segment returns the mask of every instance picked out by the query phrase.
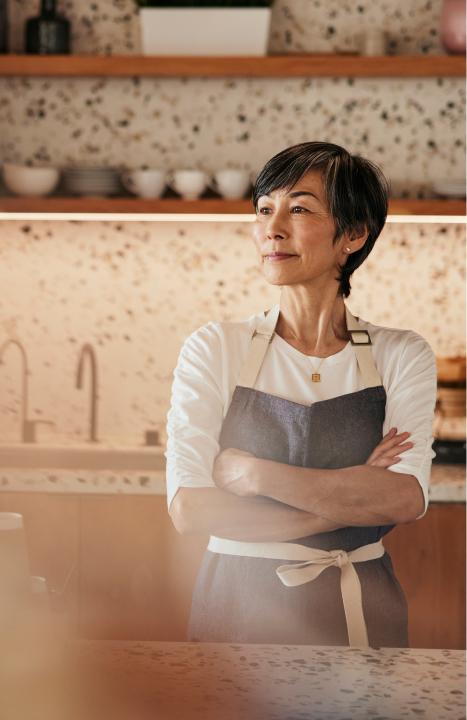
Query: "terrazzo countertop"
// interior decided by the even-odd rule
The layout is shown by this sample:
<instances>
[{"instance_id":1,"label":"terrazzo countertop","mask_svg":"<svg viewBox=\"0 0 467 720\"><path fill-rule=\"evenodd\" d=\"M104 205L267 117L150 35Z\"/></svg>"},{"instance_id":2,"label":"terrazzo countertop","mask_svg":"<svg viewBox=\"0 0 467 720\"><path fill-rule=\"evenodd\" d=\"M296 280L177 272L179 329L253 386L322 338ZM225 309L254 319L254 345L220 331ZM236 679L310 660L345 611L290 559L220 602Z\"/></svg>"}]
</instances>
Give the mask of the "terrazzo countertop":
<instances>
[{"instance_id":1,"label":"terrazzo countertop","mask_svg":"<svg viewBox=\"0 0 467 720\"><path fill-rule=\"evenodd\" d=\"M146 472L136 471L91 471L31 469L2 468L0 475L0 492L28 492L84 494L166 495L165 471ZM466 502L466 466L462 464L432 464L429 494L430 502Z\"/></svg>"},{"instance_id":2,"label":"terrazzo countertop","mask_svg":"<svg viewBox=\"0 0 467 720\"><path fill-rule=\"evenodd\" d=\"M466 468L465 464L432 464L429 492L429 497L431 502L466 502Z\"/></svg>"},{"instance_id":3,"label":"terrazzo countertop","mask_svg":"<svg viewBox=\"0 0 467 720\"><path fill-rule=\"evenodd\" d=\"M102 494L152 495L166 495L165 471L146 472L136 471L89 470L33 469L2 468L0 475L0 492L29 492L79 494L97 495Z\"/></svg>"},{"instance_id":4,"label":"terrazzo countertop","mask_svg":"<svg viewBox=\"0 0 467 720\"><path fill-rule=\"evenodd\" d=\"M80 641L72 641L72 654L79 683L76 687L86 718L150 719L189 720L196 718L223 720L325 720L359 720L364 717L373 720L401 720L405 718L423 718L436 720L465 718L465 650L374 648L368 649L343 647L292 645L164 642Z\"/></svg>"}]
</instances>

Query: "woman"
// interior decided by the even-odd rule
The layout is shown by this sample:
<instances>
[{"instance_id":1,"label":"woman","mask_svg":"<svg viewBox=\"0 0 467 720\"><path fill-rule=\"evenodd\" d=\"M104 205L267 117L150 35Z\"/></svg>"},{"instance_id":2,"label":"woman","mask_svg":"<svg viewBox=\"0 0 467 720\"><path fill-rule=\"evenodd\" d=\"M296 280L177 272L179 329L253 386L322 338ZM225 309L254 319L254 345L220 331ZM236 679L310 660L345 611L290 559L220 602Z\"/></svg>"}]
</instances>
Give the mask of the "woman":
<instances>
[{"instance_id":1,"label":"woman","mask_svg":"<svg viewBox=\"0 0 467 720\"><path fill-rule=\"evenodd\" d=\"M174 374L171 407L168 414L167 475L169 513L180 533L202 532L211 534L194 589L188 636L190 640L265 643L408 647L407 602L380 539L396 525L424 516L428 503L427 491L432 457L432 426L436 392L436 367L434 353L424 338L412 331L380 326L352 315L344 299L350 295L350 277L371 251L387 219L388 183L377 166L335 144L307 141L284 150L269 160L257 177L252 197L256 213L253 235L261 268L267 282L281 287L280 303L241 322L209 322L190 335L183 345Z\"/></svg>"}]
</instances>

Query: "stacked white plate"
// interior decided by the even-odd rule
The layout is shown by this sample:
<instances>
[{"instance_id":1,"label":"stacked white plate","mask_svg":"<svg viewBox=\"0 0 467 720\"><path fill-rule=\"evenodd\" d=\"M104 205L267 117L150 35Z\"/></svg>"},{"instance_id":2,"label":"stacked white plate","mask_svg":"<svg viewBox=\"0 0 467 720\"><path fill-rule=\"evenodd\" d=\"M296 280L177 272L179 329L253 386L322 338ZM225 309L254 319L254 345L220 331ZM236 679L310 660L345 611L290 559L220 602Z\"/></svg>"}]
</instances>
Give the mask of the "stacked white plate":
<instances>
[{"instance_id":1,"label":"stacked white plate","mask_svg":"<svg viewBox=\"0 0 467 720\"><path fill-rule=\"evenodd\" d=\"M74 195L104 196L122 193L122 188L118 170L110 167L74 167L64 168L62 173L63 181L63 190L67 193Z\"/></svg>"},{"instance_id":2,"label":"stacked white plate","mask_svg":"<svg viewBox=\"0 0 467 720\"><path fill-rule=\"evenodd\" d=\"M466 198L466 183L465 179L440 179L432 183L432 187L435 193L444 197L459 198Z\"/></svg>"}]
</instances>

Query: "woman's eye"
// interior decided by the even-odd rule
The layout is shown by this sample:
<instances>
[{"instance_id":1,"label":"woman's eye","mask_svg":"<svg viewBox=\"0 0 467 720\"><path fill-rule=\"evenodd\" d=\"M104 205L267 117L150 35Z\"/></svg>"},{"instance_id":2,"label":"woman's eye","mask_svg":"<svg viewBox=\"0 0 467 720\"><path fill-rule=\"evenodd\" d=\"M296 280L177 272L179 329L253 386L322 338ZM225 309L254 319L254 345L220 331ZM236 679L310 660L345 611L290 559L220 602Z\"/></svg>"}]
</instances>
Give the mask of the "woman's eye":
<instances>
[{"instance_id":1,"label":"woman's eye","mask_svg":"<svg viewBox=\"0 0 467 720\"><path fill-rule=\"evenodd\" d=\"M295 206L291 208L291 211L299 210L302 211L307 212L309 211L305 208L301 206ZM269 210L269 208L265 207L261 207L258 211L259 214L267 214L267 212L266 213L262 211L270 211Z\"/></svg>"}]
</instances>

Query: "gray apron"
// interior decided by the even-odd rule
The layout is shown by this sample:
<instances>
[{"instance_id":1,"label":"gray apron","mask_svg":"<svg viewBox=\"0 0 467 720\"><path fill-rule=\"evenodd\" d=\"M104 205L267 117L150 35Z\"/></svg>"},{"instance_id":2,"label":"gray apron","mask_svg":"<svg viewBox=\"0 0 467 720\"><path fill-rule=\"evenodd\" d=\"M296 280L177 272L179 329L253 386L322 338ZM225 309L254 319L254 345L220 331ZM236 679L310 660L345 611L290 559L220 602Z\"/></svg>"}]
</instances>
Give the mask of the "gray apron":
<instances>
[{"instance_id":1,"label":"gray apron","mask_svg":"<svg viewBox=\"0 0 467 720\"><path fill-rule=\"evenodd\" d=\"M358 645L408 647L408 627L406 598L394 573L390 557L380 541L395 525L364 527L350 526L278 543L243 543L212 537L203 558L194 589L188 631L189 641L329 645ZM292 465L314 468L339 468L365 464L368 457L382 438L385 414L386 394L373 360L370 335L346 307L346 320L365 388L306 406L253 388L273 335L279 314L279 304L266 314L253 335L248 355L222 426L219 441L220 449L235 448L250 452L258 457ZM346 572L351 570L355 577L349 581L359 584L360 613L364 626L364 640L350 642L349 615L342 579L344 574L342 565L347 563ZM315 556L312 580L284 580L288 566L294 574L307 572L303 565L279 564L278 558L301 559L308 552ZM332 556L333 564L316 570L316 558ZM359 562L359 555L366 547L381 550L369 555Z\"/></svg>"}]
</instances>

